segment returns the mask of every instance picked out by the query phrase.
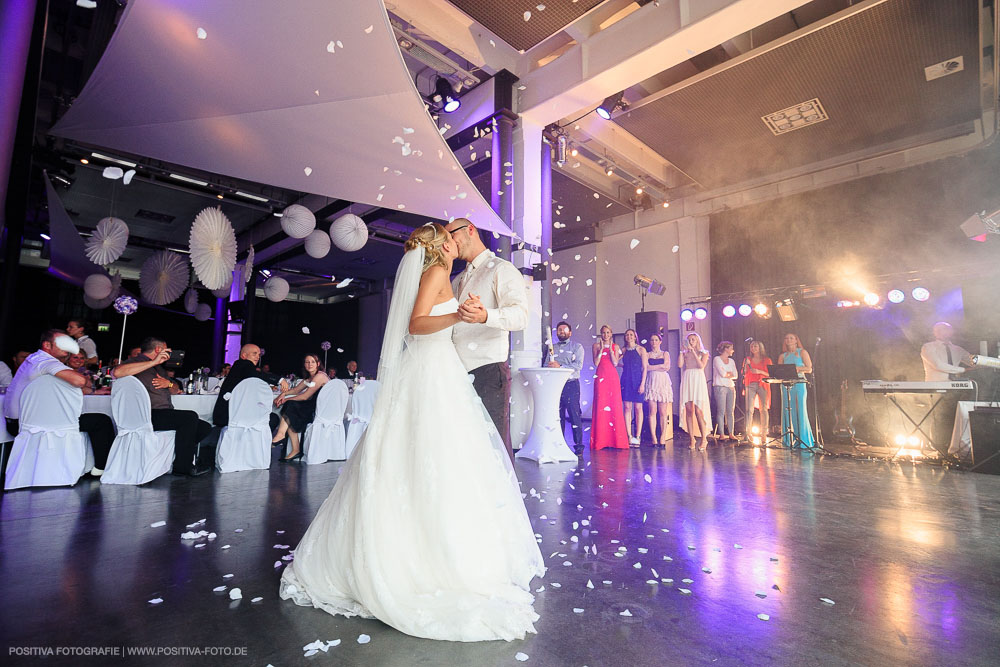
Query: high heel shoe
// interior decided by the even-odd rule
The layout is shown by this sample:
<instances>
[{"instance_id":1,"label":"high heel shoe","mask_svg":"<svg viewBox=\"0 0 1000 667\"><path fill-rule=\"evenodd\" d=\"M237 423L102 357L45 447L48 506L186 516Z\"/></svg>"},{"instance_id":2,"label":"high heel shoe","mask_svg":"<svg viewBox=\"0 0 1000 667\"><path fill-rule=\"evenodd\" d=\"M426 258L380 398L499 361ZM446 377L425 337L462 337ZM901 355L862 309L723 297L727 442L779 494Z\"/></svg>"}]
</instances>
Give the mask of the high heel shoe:
<instances>
[{"instance_id":1,"label":"high heel shoe","mask_svg":"<svg viewBox=\"0 0 1000 667\"><path fill-rule=\"evenodd\" d=\"M271 446L274 447L282 446L283 448L288 442L288 437L287 435L281 439L276 441L272 441Z\"/></svg>"},{"instance_id":2,"label":"high heel shoe","mask_svg":"<svg viewBox=\"0 0 1000 667\"><path fill-rule=\"evenodd\" d=\"M299 453L293 456L284 458L279 458L278 461L284 463L288 463L302 458L304 453L300 451Z\"/></svg>"}]
</instances>

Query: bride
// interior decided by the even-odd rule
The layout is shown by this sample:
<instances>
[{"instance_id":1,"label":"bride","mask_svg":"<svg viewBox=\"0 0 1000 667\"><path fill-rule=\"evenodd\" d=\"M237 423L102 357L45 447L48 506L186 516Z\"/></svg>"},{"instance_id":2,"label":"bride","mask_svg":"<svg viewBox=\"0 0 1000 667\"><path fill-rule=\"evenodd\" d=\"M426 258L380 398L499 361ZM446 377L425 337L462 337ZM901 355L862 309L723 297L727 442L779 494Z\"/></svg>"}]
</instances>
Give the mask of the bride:
<instances>
[{"instance_id":1,"label":"bride","mask_svg":"<svg viewBox=\"0 0 1000 667\"><path fill-rule=\"evenodd\" d=\"M371 423L298 546L280 582L280 597L333 614L376 618L403 632L417 637L457 641L514 640L534 631L535 614L529 582L546 571L503 443L479 399L453 345L450 329L460 320L449 279L457 248L446 229L432 222L413 231L405 245L405 253L397 272L378 371L381 387Z\"/></svg>"}]
</instances>

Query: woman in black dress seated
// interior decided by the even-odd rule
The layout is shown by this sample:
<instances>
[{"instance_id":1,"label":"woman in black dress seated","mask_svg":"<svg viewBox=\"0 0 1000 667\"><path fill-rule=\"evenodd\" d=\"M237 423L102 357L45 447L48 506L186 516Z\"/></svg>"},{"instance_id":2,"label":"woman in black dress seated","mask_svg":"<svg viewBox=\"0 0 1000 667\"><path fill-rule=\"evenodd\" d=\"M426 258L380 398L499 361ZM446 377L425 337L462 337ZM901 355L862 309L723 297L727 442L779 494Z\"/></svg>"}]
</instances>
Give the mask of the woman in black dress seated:
<instances>
[{"instance_id":1,"label":"woman in black dress seated","mask_svg":"<svg viewBox=\"0 0 1000 667\"><path fill-rule=\"evenodd\" d=\"M318 392L329 380L317 355L308 353L303 362L304 380L294 387L282 392L275 400L275 404L282 407L281 421L276 434L272 440L274 444L282 443L287 437L293 447L286 458L279 458L280 463L300 459L302 455L299 436L314 419Z\"/></svg>"}]
</instances>

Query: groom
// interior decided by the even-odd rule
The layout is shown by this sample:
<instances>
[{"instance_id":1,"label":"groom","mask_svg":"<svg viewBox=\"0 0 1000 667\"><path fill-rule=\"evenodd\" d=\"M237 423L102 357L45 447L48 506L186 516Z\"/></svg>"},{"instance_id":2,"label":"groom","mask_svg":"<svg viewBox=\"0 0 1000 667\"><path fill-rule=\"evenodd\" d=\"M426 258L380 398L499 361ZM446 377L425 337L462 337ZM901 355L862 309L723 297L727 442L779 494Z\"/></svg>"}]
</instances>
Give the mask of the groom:
<instances>
[{"instance_id":1,"label":"groom","mask_svg":"<svg viewBox=\"0 0 1000 667\"><path fill-rule=\"evenodd\" d=\"M508 332L525 330L528 317L527 290L523 276L510 262L498 257L485 246L475 225L467 218L457 218L446 226L455 241L459 258L467 262L466 268L452 281L453 292L460 303L459 314L463 321L454 327L453 340L460 358L474 379L473 384L498 430L512 460L513 456L509 430L510 372L508 360L510 348Z\"/></svg>"}]
</instances>

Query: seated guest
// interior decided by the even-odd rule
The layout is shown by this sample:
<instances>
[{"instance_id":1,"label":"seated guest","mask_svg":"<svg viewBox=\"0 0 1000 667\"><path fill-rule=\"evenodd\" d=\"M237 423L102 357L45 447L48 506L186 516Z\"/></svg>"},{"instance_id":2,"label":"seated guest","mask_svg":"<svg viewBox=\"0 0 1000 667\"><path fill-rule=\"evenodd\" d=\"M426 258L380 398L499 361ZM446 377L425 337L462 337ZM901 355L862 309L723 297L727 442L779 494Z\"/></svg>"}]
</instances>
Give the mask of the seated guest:
<instances>
[{"instance_id":1,"label":"seated guest","mask_svg":"<svg viewBox=\"0 0 1000 667\"><path fill-rule=\"evenodd\" d=\"M345 379L353 381L356 381L359 374L358 369L358 364L356 360L351 360L346 364L347 374Z\"/></svg>"},{"instance_id":2,"label":"seated guest","mask_svg":"<svg viewBox=\"0 0 1000 667\"><path fill-rule=\"evenodd\" d=\"M63 363L74 352L79 352L79 347L65 331L51 328L42 335L39 350L29 355L19 367L6 393L4 404L4 412L8 433L16 436L19 430L20 406L21 394L31 381L43 375L52 375L87 394L93 393L91 385L83 375ZM83 413L79 419L79 430L89 435L96 465L90 472L96 477L102 474L115 434L113 423L107 415L96 413Z\"/></svg>"},{"instance_id":3,"label":"seated guest","mask_svg":"<svg viewBox=\"0 0 1000 667\"><path fill-rule=\"evenodd\" d=\"M275 400L275 404L283 407L280 425L272 442L276 444L281 442L287 437L291 441L292 449L288 456L278 460L285 463L303 457L300 449L299 436L314 419L318 392L330 378L324 373L318 355L308 354L303 360L304 380L293 388L283 391Z\"/></svg>"},{"instance_id":4,"label":"seated guest","mask_svg":"<svg viewBox=\"0 0 1000 667\"><path fill-rule=\"evenodd\" d=\"M198 476L209 472L212 468L195 465L194 459L198 443L208 435L212 426L199 418L196 412L188 410L175 410L172 405L171 394L176 385L161 368L162 364L169 359L171 351L164 340L149 336L140 347L140 354L128 359L111 371L115 378L133 376L140 380L150 395L152 424L155 431L175 431L175 455L172 473L176 475Z\"/></svg>"},{"instance_id":5,"label":"seated guest","mask_svg":"<svg viewBox=\"0 0 1000 667\"><path fill-rule=\"evenodd\" d=\"M0 387L4 387L8 386L11 382L13 377L13 373L8 365L0 360Z\"/></svg>"},{"instance_id":6,"label":"seated guest","mask_svg":"<svg viewBox=\"0 0 1000 667\"><path fill-rule=\"evenodd\" d=\"M13 363L11 367L12 372L16 372L20 366L27 358L32 352L25 350L20 350L12 357Z\"/></svg>"},{"instance_id":7,"label":"seated guest","mask_svg":"<svg viewBox=\"0 0 1000 667\"><path fill-rule=\"evenodd\" d=\"M67 333L75 339L84 355L86 366L97 365L99 362L96 345L90 337L85 332L85 322L82 320L70 320L67 325Z\"/></svg>"},{"instance_id":8,"label":"seated guest","mask_svg":"<svg viewBox=\"0 0 1000 667\"><path fill-rule=\"evenodd\" d=\"M256 366L260 358L260 348L253 344L246 344L241 347L239 359L233 364L221 386L213 412L213 423L220 427L228 425L229 413L229 402L225 397L235 390L236 386L246 378L259 378L271 385L279 385L283 391L289 389L286 381L270 374L257 370Z\"/></svg>"},{"instance_id":9,"label":"seated guest","mask_svg":"<svg viewBox=\"0 0 1000 667\"><path fill-rule=\"evenodd\" d=\"M70 354L66 363L72 369L76 371L85 377L87 381L87 387L93 390L93 394L109 394L110 390L105 388L99 389L94 389L94 373L85 366L85 361L84 352L81 351L73 354Z\"/></svg>"},{"instance_id":10,"label":"seated guest","mask_svg":"<svg viewBox=\"0 0 1000 667\"><path fill-rule=\"evenodd\" d=\"M218 378L223 379L227 377L231 370L231 364L227 363L224 363L221 368L217 376Z\"/></svg>"}]
</instances>

